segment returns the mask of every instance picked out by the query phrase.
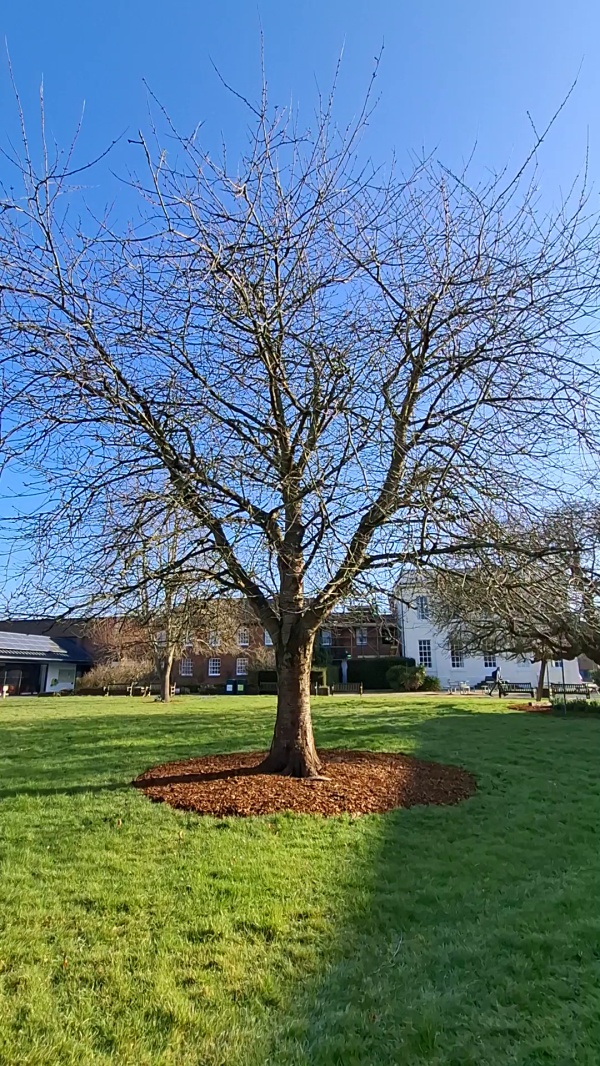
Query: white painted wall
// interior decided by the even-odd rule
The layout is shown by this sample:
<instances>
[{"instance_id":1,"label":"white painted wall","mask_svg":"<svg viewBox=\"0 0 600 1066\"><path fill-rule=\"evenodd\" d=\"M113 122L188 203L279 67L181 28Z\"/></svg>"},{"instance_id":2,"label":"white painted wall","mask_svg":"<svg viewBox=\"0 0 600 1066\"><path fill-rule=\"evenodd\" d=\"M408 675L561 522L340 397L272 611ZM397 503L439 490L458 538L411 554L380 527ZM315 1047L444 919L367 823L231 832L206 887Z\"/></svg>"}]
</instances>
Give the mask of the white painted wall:
<instances>
[{"instance_id":1,"label":"white painted wall","mask_svg":"<svg viewBox=\"0 0 600 1066\"><path fill-rule=\"evenodd\" d=\"M493 666L485 667L483 655L464 658L464 666L453 666L446 635L436 630L430 620L419 618L416 603L418 591L404 589L402 596L411 604L398 603L398 621L403 637L404 654L419 663L421 659L419 640L430 640L432 666L425 669L427 673L439 678L442 688L448 688L462 682L474 686L492 674ZM496 662L500 668L502 679L510 681L537 684L540 666L539 662L533 663L530 658L525 661L497 655ZM581 679L577 660L564 661L564 675L566 683L579 683ZM551 662L547 666L545 680L559 684L562 680L561 665Z\"/></svg>"},{"instance_id":2,"label":"white painted wall","mask_svg":"<svg viewBox=\"0 0 600 1066\"><path fill-rule=\"evenodd\" d=\"M72 664L56 662L50 662L48 666L45 689L46 692L70 691L74 688L76 676L76 666Z\"/></svg>"}]
</instances>

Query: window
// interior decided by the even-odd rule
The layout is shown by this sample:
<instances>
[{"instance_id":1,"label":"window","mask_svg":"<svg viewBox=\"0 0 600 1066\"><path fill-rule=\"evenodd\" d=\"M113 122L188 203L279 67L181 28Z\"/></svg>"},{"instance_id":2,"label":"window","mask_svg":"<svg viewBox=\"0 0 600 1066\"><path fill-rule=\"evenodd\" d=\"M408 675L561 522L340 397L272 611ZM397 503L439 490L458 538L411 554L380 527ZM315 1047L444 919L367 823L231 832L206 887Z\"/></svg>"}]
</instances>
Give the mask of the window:
<instances>
[{"instance_id":1,"label":"window","mask_svg":"<svg viewBox=\"0 0 600 1066\"><path fill-rule=\"evenodd\" d=\"M428 597L424 595L416 596L416 611L418 620L427 620L429 617L429 610Z\"/></svg>"},{"instance_id":2,"label":"window","mask_svg":"<svg viewBox=\"0 0 600 1066\"><path fill-rule=\"evenodd\" d=\"M264 634L264 645L267 647L272 647L273 645L273 641L271 636L269 632L265 629Z\"/></svg>"},{"instance_id":3,"label":"window","mask_svg":"<svg viewBox=\"0 0 600 1066\"><path fill-rule=\"evenodd\" d=\"M324 629L321 630L320 639L321 646L328 647L332 646L332 635L331 630Z\"/></svg>"},{"instance_id":4,"label":"window","mask_svg":"<svg viewBox=\"0 0 600 1066\"><path fill-rule=\"evenodd\" d=\"M419 640L419 664L427 668L432 668L432 658L431 641L427 639L425 640Z\"/></svg>"},{"instance_id":5,"label":"window","mask_svg":"<svg viewBox=\"0 0 600 1066\"><path fill-rule=\"evenodd\" d=\"M356 631L356 642L357 646L363 646L367 645L368 640L366 628L358 628Z\"/></svg>"},{"instance_id":6,"label":"window","mask_svg":"<svg viewBox=\"0 0 600 1066\"><path fill-rule=\"evenodd\" d=\"M236 665L236 676L246 676L248 671L248 658L237 658Z\"/></svg>"},{"instance_id":7,"label":"window","mask_svg":"<svg viewBox=\"0 0 600 1066\"><path fill-rule=\"evenodd\" d=\"M57 673L57 683L68 683L73 684L76 671L74 667L59 667Z\"/></svg>"},{"instance_id":8,"label":"window","mask_svg":"<svg viewBox=\"0 0 600 1066\"><path fill-rule=\"evenodd\" d=\"M497 665L496 654L489 651L485 651L484 654L484 668L490 669L491 668L496 668Z\"/></svg>"},{"instance_id":9,"label":"window","mask_svg":"<svg viewBox=\"0 0 600 1066\"><path fill-rule=\"evenodd\" d=\"M194 643L193 638L191 634L187 634L184 639L183 644L183 648L187 650L188 649L193 649Z\"/></svg>"},{"instance_id":10,"label":"window","mask_svg":"<svg viewBox=\"0 0 600 1066\"><path fill-rule=\"evenodd\" d=\"M451 644L451 666L456 669L464 667L464 649L459 645L455 644Z\"/></svg>"},{"instance_id":11,"label":"window","mask_svg":"<svg viewBox=\"0 0 600 1066\"><path fill-rule=\"evenodd\" d=\"M208 643L210 647L218 648L220 644L220 635L218 631L214 629L208 631Z\"/></svg>"},{"instance_id":12,"label":"window","mask_svg":"<svg viewBox=\"0 0 600 1066\"><path fill-rule=\"evenodd\" d=\"M221 672L221 662L220 658L215 657L208 659L208 677L219 677Z\"/></svg>"},{"instance_id":13,"label":"window","mask_svg":"<svg viewBox=\"0 0 600 1066\"><path fill-rule=\"evenodd\" d=\"M238 645L241 647L248 647L250 642L249 637L249 631L248 627L244 626L238 629Z\"/></svg>"},{"instance_id":14,"label":"window","mask_svg":"<svg viewBox=\"0 0 600 1066\"><path fill-rule=\"evenodd\" d=\"M180 676L185 676L189 677L193 675L193 664L192 659L188 657L183 657L180 662Z\"/></svg>"},{"instance_id":15,"label":"window","mask_svg":"<svg viewBox=\"0 0 600 1066\"><path fill-rule=\"evenodd\" d=\"M553 663L554 667L561 668L562 666L562 659L558 659L560 660L554 660Z\"/></svg>"}]
</instances>

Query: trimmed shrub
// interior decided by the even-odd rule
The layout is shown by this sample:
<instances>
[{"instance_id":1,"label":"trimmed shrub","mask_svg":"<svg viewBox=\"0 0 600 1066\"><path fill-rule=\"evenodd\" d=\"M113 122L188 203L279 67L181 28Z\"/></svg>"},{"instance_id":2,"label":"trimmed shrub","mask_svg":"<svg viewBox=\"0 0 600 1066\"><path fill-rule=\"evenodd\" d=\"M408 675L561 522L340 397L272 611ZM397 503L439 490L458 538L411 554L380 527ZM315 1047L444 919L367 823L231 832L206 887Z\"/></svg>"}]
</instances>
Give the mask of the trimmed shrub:
<instances>
[{"instance_id":1,"label":"trimmed shrub","mask_svg":"<svg viewBox=\"0 0 600 1066\"><path fill-rule=\"evenodd\" d=\"M600 714L600 699L588 700L584 698L569 699L567 696L566 704L567 714L573 713L584 714ZM551 702L554 713L564 713L564 703L562 697L554 697Z\"/></svg>"},{"instance_id":2,"label":"trimmed shrub","mask_svg":"<svg viewBox=\"0 0 600 1066\"><path fill-rule=\"evenodd\" d=\"M407 657L396 657L389 656L365 659L348 659L348 683L355 683L362 682L365 690L380 690L389 688L387 673L392 667L403 665L415 667L415 660Z\"/></svg>"},{"instance_id":3,"label":"trimmed shrub","mask_svg":"<svg viewBox=\"0 0 600 1066\"><path fill-rule=\"evenodd\" d=\"M437 692L441 691L441 684L438 677L431 675L425 675L421 686L421 690L426 691Z\"/></svg>"},{"instance_id":4,"label":"trimmed shrub","mask_svg":"<svg viewBox=\"0 0 600 1066\"><path fill-rule=\"evenodd\" d=\"M114 663L99 663L77 680L76 686L78 691L84 692L90 689L101 689L109 685L149 684L157 679L153 664L149 661L138 661L125 659Z\"/></svg>"},{"instance_id":5,"label":"trimmed shrub","mask_svg":"<svg viewBox=\"0 0 600 1066\"><path fill-rule=\"evenodd\" d=\"M423 687L425 676L425 667L418 665L399 664L390 668L386 675L388 684L394 691L415 691Z\"/></svg>"}]
</instances>

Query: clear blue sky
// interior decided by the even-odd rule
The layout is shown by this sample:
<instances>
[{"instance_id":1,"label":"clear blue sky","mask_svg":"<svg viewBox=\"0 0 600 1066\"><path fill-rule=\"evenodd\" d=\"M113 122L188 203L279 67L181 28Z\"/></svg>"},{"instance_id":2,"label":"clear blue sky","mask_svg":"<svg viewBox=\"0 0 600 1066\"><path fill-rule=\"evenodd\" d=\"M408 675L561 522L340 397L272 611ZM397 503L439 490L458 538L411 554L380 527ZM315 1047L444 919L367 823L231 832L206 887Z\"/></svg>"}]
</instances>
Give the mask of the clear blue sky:
<instances>
[{"instance_id":1,"label":"clear blue sky","mask_svg":"<svg viewBox=\"0 0 600 1066\"><path fill-rule=\"evenodd\" d=\"M543 186L551 196L581 165L589 132L593 176L598 167L600 64L600 5L597 0L298 0L294 4L273 0L214 2L183 0L106 0L102 3L68 0L52 3L30 0L30 4L4 3L0 27L7 40L17 81L27 109L33 108L43 74L51 129L62 142L72 129L85 99L86 109L82 149L93 151L127 128L132 136L146 115L145 77L184 130L202 119L210 142L223 131L232 143L241 131L239 110L223 92L210 61L242 92L255 95L259 81L259 29L262 24L272 101L281 104L292 98L307 111L314 105L315 83L328 88L339 52L345 50L338 104L341 116L348 117L358 105L377 52L386 45L378 84L382 99L369 133L369 149L377 158L426 148L455 166L478 142L477 166L498 165L521 154L531 135L526 112L541 126L565 94L581 66L578 87L543 156ZM6 65L0 58L0 98L3 132L13 127L13 110ZM124 145L114 165L120 170L127 152Z\"/></svg>"},{"instance_id":2,"label":"clear blue sky","mask_svg":"<svg viewBox=\"0 0 600 1066\"><path fill-rule=\"evenodd\" d=\"M60 143L69 137L86 101L81 153L92 157L122 131L133 137L147 115L146 79L184 133L203 120L207 145L217 147L223 133L235 152L243 138L245 118L237 103L224 92L211 63L241 92L256 98L260 85L260 28L264 34L267 73L272 103L285 104L292 98L308 118L314 105L316 85L328 90L342 48L344 55L337 103L340 119L348 119L359 106L378 52L385 45L377 87L382 99L369 127L365 147L379 162L388 158L394 149L404 164L410 153L431 152L454 167L469 156L476 142L475 171L521 160L532 140L528 110L539 128L546 123L580 72L577 87L542 154L540 177L543 195L550 203L583 165L588 137L595 208L600 194L600 3L596 0L300 0L231 0L223 4L201 0L105 0L99 4L86 0L31 0L28 4L6 1L0 13L0 29L7 42L18 86L30 122L35 123L38 88L43 76L49 129ZM0 54L0 141L16 132L15 110L6 61ZM123 175L136 150L122 140L110 163ZM9 478L0 490L0 514L11 510ZM90 189L93 196L113 198L115 188Z\"/></svg>"}]
</instances>

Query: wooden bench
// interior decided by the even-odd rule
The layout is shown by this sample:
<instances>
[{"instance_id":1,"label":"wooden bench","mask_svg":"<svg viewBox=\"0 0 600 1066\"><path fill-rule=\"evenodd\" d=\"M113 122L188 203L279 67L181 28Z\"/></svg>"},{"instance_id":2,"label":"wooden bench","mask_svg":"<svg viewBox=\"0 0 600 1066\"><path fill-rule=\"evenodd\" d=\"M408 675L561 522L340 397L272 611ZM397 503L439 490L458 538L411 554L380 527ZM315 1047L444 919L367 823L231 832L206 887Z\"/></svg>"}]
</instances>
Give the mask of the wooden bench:
<instances>
[{"instance_id":1,"label":"wooden bench","mask_svg":"<svg viewBox=\"0 0 600 1066\"><path fill-rule=\"evenodd\" d=\"M530 696L532 699L535 695L535 689L533 684L529 682L513 682L500 680L504 695L522 694Z\"/></svg>"},{"instance_id":2,"label":"wooden bench","mask_svg":"<svg viewBox=\"0 0 600 1066\"><path fill-rule=\"evenodd\" d=\"M550 698L563 695L582 696L589 700L598 690L596 685L591 683L564 683L550 683L549 688L549 692Z\"/></svg>"},{"instance_id":3,"label":"wooden bench","mask_svg":"<svg viewBox=\"0 0 600 1066\"><path fill-rule=\"evenodd\" d=\"M363 694L363 685L362 681L357 683L336 683L332 684L331 689L332 694L356 694L362 696Z\"/></svg>"},{"instance_id":4,"label":"wooden bench","mask_svg":"<svg viewBox=\"0 0 600 1066\"><path fill-rule=\"evenodd\" d=\"M487 686L486 689L490 696L495 688L499 687L499 695L503 697L511 695L526 695L533 699L535 696L535 690L533 684L524 682L512 682L500 679L499 684Z\"/></svg>"},{"instance_id":5,"label":"wooden bench","mask_svg":"<svg viewBox=\"0 0 600 1066\"><path fill-rule=\"evenodd\" d=\"M160 696L161 686L156 683L145 685L134 683L125 685L121 684L112 684L104 686L103 693L106 696L132 696L135 694L144 697L153 695ZM178 690L175 684L171 684L170 689L170 695L175 696Z\"/></svg>"}]
</instances>

